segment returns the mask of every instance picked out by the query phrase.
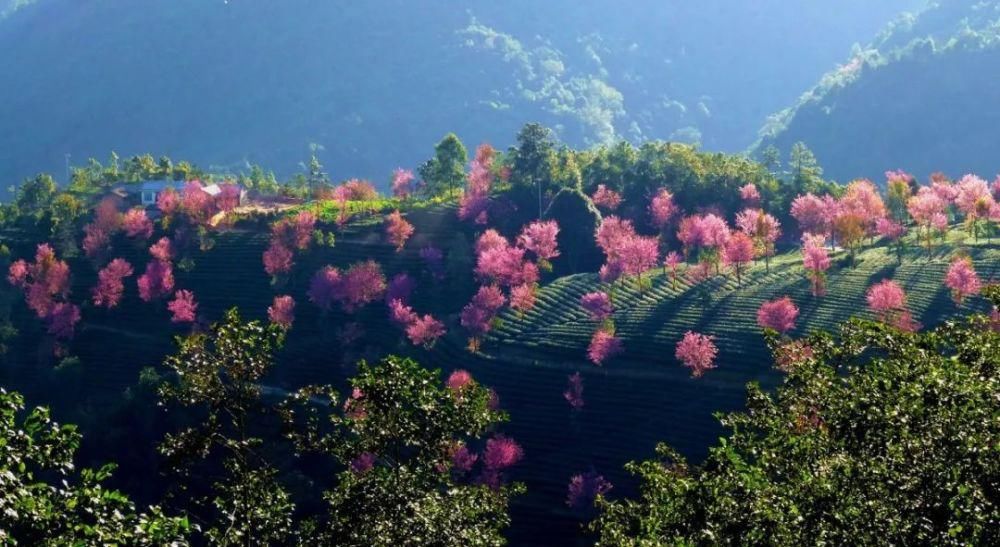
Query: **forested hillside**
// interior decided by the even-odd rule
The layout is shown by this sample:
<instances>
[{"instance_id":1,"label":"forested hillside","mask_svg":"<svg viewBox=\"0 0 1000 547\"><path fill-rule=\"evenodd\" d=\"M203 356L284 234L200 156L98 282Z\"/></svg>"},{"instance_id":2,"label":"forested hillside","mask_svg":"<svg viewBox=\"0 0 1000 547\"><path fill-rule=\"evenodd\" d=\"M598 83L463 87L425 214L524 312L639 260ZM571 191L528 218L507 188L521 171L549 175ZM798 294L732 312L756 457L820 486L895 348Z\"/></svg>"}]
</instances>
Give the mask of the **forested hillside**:
<instances>
[{"instance_id":1,"label":"forested hillside","mask_svg":"<svg viewBox=\"0 0 1000 547\"><path fill-rule=\"evenodd\" d=\"M699 142L709 149L735 151L747 147L766 115L786 104L859 42L864 41L900 11L920 7L920 0L855 0L732 2L634 2L624 11L617 2L591 2L586 10L566 9L574 2L436 2L429 4L390 0L367 2L299 0L149 0L138 10L132 1L17 0L6 4L0 30L0 70L9 84L0 89L0 182L3 189L41 170L63 175L66 163L83 166L90 156L104 160L112 149L124 157L154 151L232 172L249 169L248 161L288 176L308 157L310 144L320 145L319 158L341 177L361 176L383 183L396 164L414 166L428 155L425 145L449 130L472 142L489 141L503 149L521 124L537 120L557 129L561 138L572 145L655 138Z\"/></svg>"},{"instance_id":2,"label":"forested hillside","mask_svg":"<svg viewBox=\"0 0 1000 547\"><path fill-rule=\"evenodd\" d=\"M904 165L923 178L938 170L957 176L971 172L987 173L995 169L994 133L1000 119L995 106L1000 98L1000 90L991 77L1000 66L1000 3L994 1L947 0L918 16L902 19L882 32L872 44L858 51L801 98L798 104L774 117L764 128L755 152L759 154L772 145L787 152L795 142L805 142L824 166L829 166L826 175L840 181L859 176L878 178L887 166Z\"/></svg>"}]
</instances>

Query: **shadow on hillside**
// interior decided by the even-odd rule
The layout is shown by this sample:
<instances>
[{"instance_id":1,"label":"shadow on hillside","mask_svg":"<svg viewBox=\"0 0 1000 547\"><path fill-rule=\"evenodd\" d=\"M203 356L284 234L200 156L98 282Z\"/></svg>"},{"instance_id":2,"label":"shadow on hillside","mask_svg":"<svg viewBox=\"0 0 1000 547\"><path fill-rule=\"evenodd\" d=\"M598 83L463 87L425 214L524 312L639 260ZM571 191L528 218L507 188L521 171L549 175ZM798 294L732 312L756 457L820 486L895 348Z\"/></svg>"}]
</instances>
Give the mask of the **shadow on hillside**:
<instances>
[{"instance_id":1,"label":"shadow on hillside","mask_svg":"<svg viewBox=\"0 0 1000 547\"><path fill-rule=\"evenodd\" d=\"M712 298L708 303L704 302L704 297L699 287L692 286L677 296L667 300L662 300L638 322L637 332L657 332L661 326L670 322L675 319L679 311L689 306L697 306L702 312L697 323L691 326L691 330L699 330L705 325L714 321L720 307L718 303L725 299ZM713 279L702 283L705 285L712 285L707 288L710 295L724 289L725 280Z\"/></svg>"}]
</instances>

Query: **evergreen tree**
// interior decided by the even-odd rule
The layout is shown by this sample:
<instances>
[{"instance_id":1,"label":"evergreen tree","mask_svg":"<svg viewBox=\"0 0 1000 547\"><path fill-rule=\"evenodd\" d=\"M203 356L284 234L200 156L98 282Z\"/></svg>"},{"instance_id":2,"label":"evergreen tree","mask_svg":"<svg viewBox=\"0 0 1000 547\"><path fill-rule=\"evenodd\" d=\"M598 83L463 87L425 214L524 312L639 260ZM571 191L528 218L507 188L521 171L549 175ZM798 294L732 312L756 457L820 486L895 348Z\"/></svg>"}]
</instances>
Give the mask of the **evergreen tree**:
<instances>
[{"instance_id":1,"label":"evergreen tree","mask_svg":"<svg viewBox=\"0 0 1000 547\"><path fill-rule=\"evenodd\" d=\"M426 184L426 191L430 196L443 195L451 195L465 183L465 166L468 160L467 149L454 133L448 133L435 147L435 156L418 167L418 172Z\"/></svg>"},{"instance_id":2,"label":"evergreen tree","mask_svg":"<svg viewBox=\"0 0 1000 547\"><path fill-rule=\"evenodd\" d=\"M781 166L781 152L775 145L771 144L762 151L760 155L760 162L772 175L776 175L779 173Z\"/></svg>"},{"instance_id":3,"label":"evergreen tree","mask_svg":"<svg viewBox=\"0 0 1000 547\"><path fill-rule=\"evenodd\" d=\"M804 142L797 142L792 147L790 152L789 165L793 179L793 186L798 193L802 193L811 192L818 193L823 183L822 178L823 171L812 151L808 148Z\"/></svg>"}]
</instances>

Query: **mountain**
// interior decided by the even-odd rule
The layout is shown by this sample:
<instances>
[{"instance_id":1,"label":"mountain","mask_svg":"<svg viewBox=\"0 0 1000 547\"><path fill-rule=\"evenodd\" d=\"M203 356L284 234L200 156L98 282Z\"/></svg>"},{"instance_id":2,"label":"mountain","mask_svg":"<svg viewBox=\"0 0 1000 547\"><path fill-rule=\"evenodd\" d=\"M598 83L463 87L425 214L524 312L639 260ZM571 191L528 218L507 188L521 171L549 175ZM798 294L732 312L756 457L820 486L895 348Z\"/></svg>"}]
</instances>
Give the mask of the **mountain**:
<instances>
[{"instance_id":1,"label":"mountain","mask_svg":"<svg viewBox=\"0 0 1000 547\"><path fill-rule=\"evenodd\" d=\"M775 111L898 12L922 6L922 0L769 0L736 3L726 0L696 2L638 0L622 10L619 3L601 0L580 8L578 2L487 1L417 3L395 0L361 2L306 0L145 0L141 8L127 0L8 0L0 5L0 70L9 84L0 88L0 116L6 129L0 137L0 179L3 189L40 169L63 175L67 163L83 165L89 156L104 160L113 149L123 156L148 152L192 159L204 166L237 172L255 162L285 175L298 170L312 143L320 145L319 158L336 178L359 176L382 182L396 165L413 166L430 156L429 144L452 130L469 144L487 140L502 147L525 122L538 121L555 128L566 143L579 146L625 138L634 141L652 138L697 141L710 150L744 150L767 113Z\"/></svg>"},{"instance_id":2,"label":"mountain","mask_svg":"<svg viewBox=\"0 0 1000 547\"><path fill-rule=\"evenodd\" d=\"M917 16L903 17L884 31L867 48L857 50L850 60L826 76L794 106L778 114L762 129L762 138L754 148L758 153L771 144L786 153L795 142L804 141L826 168L825 175L843 181L862 176L880 180L884 171L903 167L923 178L938 170L957 177L972 171L988 177L996 171L995 137L1000 121L1000 89L992 75L1000 68L1000 1L954 0L940 3Z\"/></svg>"}]
</instances>

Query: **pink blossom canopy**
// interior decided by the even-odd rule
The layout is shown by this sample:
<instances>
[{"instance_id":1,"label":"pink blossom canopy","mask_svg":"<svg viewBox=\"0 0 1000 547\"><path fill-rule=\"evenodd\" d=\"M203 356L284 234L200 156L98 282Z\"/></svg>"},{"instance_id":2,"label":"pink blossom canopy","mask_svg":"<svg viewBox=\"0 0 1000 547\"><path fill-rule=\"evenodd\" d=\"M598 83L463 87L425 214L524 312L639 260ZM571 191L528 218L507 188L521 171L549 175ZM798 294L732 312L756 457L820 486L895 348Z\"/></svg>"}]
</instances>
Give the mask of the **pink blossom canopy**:
<instances>
[{"instance_id":1,"label":"pink blossom canopy","mask_svg":"<svg viewBox=\"0 0 1000 547\"><path fill-rule=\"evenodd\" d=\"M795 322L799 314L799 309L788 296L786 296L778 299L763 303L757 313L757 324L763 328L772 329L783 334L795 328Z\"/></svg>"},{"instance_id":2,"label":"pink blossom canopy","mask_svg":"<svg viewBox=\"0 0 1000 547\"><path fill-rule=\"evenodd\" d=\"M706 335L688 331L678 343L675 352L676 358L682 362L684 366L691 369L693 377L697 378L702 376L704 372L717 366L713 363L719 351L714 343L714 336Z\"/></svg>"}]
</instances>

